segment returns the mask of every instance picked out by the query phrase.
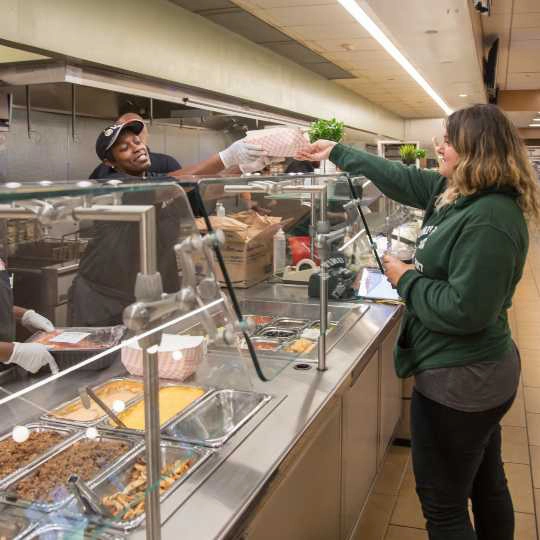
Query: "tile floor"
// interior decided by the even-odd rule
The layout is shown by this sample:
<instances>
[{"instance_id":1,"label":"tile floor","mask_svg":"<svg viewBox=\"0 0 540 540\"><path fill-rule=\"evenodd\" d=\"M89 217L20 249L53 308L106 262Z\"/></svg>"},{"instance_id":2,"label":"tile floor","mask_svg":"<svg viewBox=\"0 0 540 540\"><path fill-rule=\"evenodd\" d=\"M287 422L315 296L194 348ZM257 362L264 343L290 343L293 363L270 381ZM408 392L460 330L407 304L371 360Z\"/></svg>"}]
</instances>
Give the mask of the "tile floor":
<instances>
[{"instance_id":1,"label":"tile floor","mask_svg":"<svg viewBox=\"0 0 540 540\"><path fill-rule=\"evenodd\" d=\"M522 358L522 374L520 391L512 408L503 420L503 457L514 504L516 523L515 540L538 540L540 527L540 233L535 233L531 238L529 256L524 275L515 294L510 320L514 338L519 345ZM409 448L391 447L380 475L360 521L354 540L424 540L428 538L419 504L414 488L414 480L411 468Z\"/></svg>"}]
</instances>

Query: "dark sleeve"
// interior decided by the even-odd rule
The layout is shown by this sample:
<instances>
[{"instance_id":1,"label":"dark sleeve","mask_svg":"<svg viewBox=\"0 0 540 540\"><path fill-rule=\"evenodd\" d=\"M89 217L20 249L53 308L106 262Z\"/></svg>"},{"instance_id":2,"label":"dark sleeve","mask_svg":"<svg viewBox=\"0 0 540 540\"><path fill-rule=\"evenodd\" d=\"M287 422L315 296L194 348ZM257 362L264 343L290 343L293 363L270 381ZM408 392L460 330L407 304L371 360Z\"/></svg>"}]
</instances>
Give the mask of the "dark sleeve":
<instances>
[{"instance_id":1,"label":"dark sleeve","mask_svg":"<svg viewBox=\"0 0 540 540\"><path fill-rule=\"evenodd\" d=\"M409 270L402 276L397 285L400 296L406 300L408 306L429 330L446 334L457 335L474 334L495 323L505 303L512 292L516 275L516 267L519 257L517 247L507 233L489 225L476 225L465 228L452 251L449 265L447 281L428 278L416 270Z\"/></svg>"},{"instance_id":2,"label":"dark sleeve","mask_svg":"<svg viewBox=\"0 0 540 540\"><path fill-rule=\"evenodd\" d=\"M167 161L166 159L166 164L167 170L161 172L167 173L172 172L178 170L182 168L181 164L174 158L172 156L166 155Z\"/></svg>"},{"instance_id":3,"label":"dark sleeve","mask_svg":"<svg viewBox=\"0 0 540 540\"><path fill-rule=\"evenodd\" d=\"M113 169L102 163L95 168L89 176L89 179L93 179L97 180L111 177L111 175L115 173L114 169Z\"/></svg>"},{"instance_id":4,"label":"dark sleeve","mask_svg":"<svg viewBox=\"0 0 540 540\"><path fill-rule=\"evenodd\" d=\"M420 209L426 209L431 205L434 198L444 190L446 183L446 179L436 172L418 169L415 165L405 166L400 163L388 160L342 144L336 144L330 155L330 160L342 169L347 172L366 176L388 197L400 203Z\"/></svg>"},{"instance_id":5,"label":"dark sleeve","mask_svg":"<svg viewBox=\"0 0 540 540\"><path fill-rule=\"evenodd\" d=\"M150 152L150 157L151 161L150 172L157 174L166 174L178 170L182 168L180 164L176 159L169 155L165 154Z\"/></svg>"}]
</instances>

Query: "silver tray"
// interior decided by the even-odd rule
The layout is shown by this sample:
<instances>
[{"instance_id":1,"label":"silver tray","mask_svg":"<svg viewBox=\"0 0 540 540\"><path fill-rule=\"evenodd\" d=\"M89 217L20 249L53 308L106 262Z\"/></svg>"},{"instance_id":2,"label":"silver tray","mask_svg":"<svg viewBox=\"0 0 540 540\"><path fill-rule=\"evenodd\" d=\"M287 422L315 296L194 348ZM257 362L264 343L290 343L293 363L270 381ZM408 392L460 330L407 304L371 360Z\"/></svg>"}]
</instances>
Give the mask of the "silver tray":
<instances>
[{"instance_id":1,"label":"silver tray","mask_svg":"<svg viewBox=\"0 0 540 540\"><path fill-rule=\"evenodd\" d=\"M24 538L26 540L43 540L43 538L59 540L72 540L74 537L86 540L95 540L98 538L101 540L122 540L126 537L114 531L112 531L91 525L83 524L83 528L80 523L74 523L71 527L69 523L47 523L49 524L39 526L38 528L29 532ZM82 536L78 535L82 532Z\"/></svg>"},{"instance_id":2,"label":"silver tray","mask_svg":"<svg viewBox=\"0 0 540 540\"><path fill-rule=\"evenodd\" d=\"M210 393L214 391L214 388L209 387L205 387L201 385L190 385L178 383L160 383L160 388L171 387L196 387L204 390L203 394L182 410L161 425L161 431L162 431L175 420L183 416L199 403L207 398ZM110 419L107 417L98 424L99 429L105 432L120 433L124 433L131 436L143 436L145 431L128 428L115 427L110 424ZM143 400L144 396L143 396L132 401L129 406L133 406ZM127 412L129 407L125 407Z\"/></svg>"},{"instance_id":3,"label":"silver tray","mask_svg":"<svg viewBox=\"0 0 540 540\"><path fill-rule=\"evenodd\" d=\"M171 424L164 433L164 437L214 448L220 447L257 413L264 406L272 399L269 395L251 392L225 389L216 391L207 399L196 407L188 414Z\"/></svg>"},{"instance_id":4,"label":"silver tray","mask_svg":"<svg viewBox=\"0 0 540 540\"><path fill-rule=\"evenodd\" d=\"M273 326L266 326L256 334L256 337L266 338L273 339L288 340L299 336L299 330L297 329Z\"/></svg>"},{"instance_id":5,"label":"silver tray","mask_svg":"<svg viewBox=\"0 0 540 540\"><path fill-rule=\"evenodd\" d=\"M168 497L196 470L213 454L213 450L169 441L160 441L162 467L177 460L194 459L194 463L183 476L173 483L170 488L161 495L160 499L161 503ZM137 460L145 454L144 445L140 445L128 455L103 477L89 485L92 490L100 500L104 497L122 490L127 484L132 467ZM129 531L141 525L145 518L145 512L128 521L123 521L119 518L105 518L94 515L85 517L107 528ZM76 507L74 501L63 511L67 516L75 518L81 516Z\"/></svg>"},{"instance_id":6,"label":"silver tray","mask_svg":"<svg viewBox=\"0 0 540 540\"><path fill-rule=\"evenodd\" d=\"M31 431L38 432L50 431L60 433L64 435L64 439L58 443L52 446L40 456L30 461L13 472L0 479L0 488L10 483L12 479L18 476L31 468L36 464L41 462L54 453L59 448L63 446L73 438L80 434L76 428L67 426L60 426L43 422L31 422L23 425ZM12 436L12 432L10 431L0 436L0 442Z\"/></svg>"},{"instance_id":7,"label":"silver tray","mask_svg":"<svg viewBox=\"0 0 540 540\"><path fill-rule=\"evenodd\" d=\"M293 329L298 331L302 330L312 322L308 319L294 318L281 317L274 320L273 325L279 328L284 328Z\"/></svg>"},{"instance_id":8,"label":"silver tray","mask_svg":"<svg viewBox=\"0 0 540 540\"><path fill-rule=\"evenodd\" d=\"M55 511L65 505L73 496L66 491L53 502L43 502L18 498L14 489L17 483L35 472L41 465L50 460L69 448L74 444L86 438L84 433L80 433L76 436L71 438L62 445L57 446L55 451L49 453L46 457L35 462L33 466L21 471L19 474L13 476L8 484L7 482L0 487L0 502L9 503L18 506L48 513ZM93 478L89 482L96 481L107 474L110 470L132 450L138 445L139 439L132 437L128 437L124 434L117 436L111 433L99 432L96 440L117 441L119 440L128 444L128 449L124 455L118 458L106 467Z\"/></svg>"},{"instance_id":9,"label":"silver tray","mask_svg":"<svg viewBox=\"0 0 540 540\"><path fill-rule=\"evenodd\" d=\"M33 522L29 516L24 515L24 511L20 508L4 506L0 508L0 538L8 540L20 540L27 537L27 534L38 526L37 520Z\"/></svg>"},{"instance_id":10,"label":"silver tray","mask_svg":"<svg viewBox=\"0 0 540 540\"><path fill-rule=\"evenodd\" d=\"M98 419L90 421L81 421L65 419L55 416L52 413L76 403L80 401L80 397L76 397L61 404L56 407L49 413L41 417L43 421L58 423L73 426L77 426L85 428L88 427L95 426L101 422L106 415L105 413ZM142 383L142 379L134 377L115 377L91 388L95 393L105 386L113 382L126 380L138 382ZM126 403L126 406L130 405L142 398L142 393L140 397L133 398Z\"/></svg>"}]
</instances>

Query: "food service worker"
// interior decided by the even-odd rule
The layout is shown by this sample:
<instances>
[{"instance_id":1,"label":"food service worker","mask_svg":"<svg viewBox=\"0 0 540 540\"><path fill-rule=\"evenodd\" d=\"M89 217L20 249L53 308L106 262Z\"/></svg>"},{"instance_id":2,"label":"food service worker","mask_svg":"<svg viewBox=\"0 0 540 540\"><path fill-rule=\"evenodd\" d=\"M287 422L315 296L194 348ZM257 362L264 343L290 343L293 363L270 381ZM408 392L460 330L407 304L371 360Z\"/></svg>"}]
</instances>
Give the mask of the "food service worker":
<instances>
[{"instance_id":1,"label":"food service worker","mask_svg":"<svg viewBox=\"0 0 540 540\"><path fill-rule=\"evenodd\" d=\"M22 343L14 342L16 326L16 322L20 322L24 327L33 332L41 330L47 332L54 331L54 326L50 321L34 311L13 305L13 293L8 272L2 259L0 259L0 361L4 364L16 364L31 373L35 373L44 366L49 365L53 374L58 372L57 363L44 345L36 343Z\"/></svg>"},{"instance_id":2,"label":"food service worker","mask_svg":"<svg viewBox=\"0 0 540 540\"><path fill-rule=\"evenodd\" d=\"M317 141L301 157L312 160L328 158L345 171L366 176L387 196L403 204L425 210L423 228L417 241L414 266L389 256L384 257L385 274L407 303L395 351L395 368L400 377L416 376L411 406L412 459L417 491L431 540L511 540L514 536L514 512L501 457L501 420L514 401L520 376L519 354L512 340L507 314L517 284L522 276L529 244L527 219L538 220L540 213L539 187L518 131L497 106L480 104L455 112L447 118L445 142L436 149L442 158L438 172L419 169L383 159L341 144L325 141ZM468 514L468 499L473 502L474 528Z\"/></svg>"},{"instance_id":3,"label":"food service worker","mask_svg":"<svg viewBox=\"0 0 540 540\"><path fill-rule=\"evenodd\" d=\"M80 261L78 273L69 292L69 324L75 326L108 326L122 323L122 313L124 308L134 301L134 287L139 265L139 251L138 228L137 224L117 222L95 222L96 235L90 241ZM140 135L144 128L144 122L135 120L110 126L101 132L96 141L96 153L103 163L115 171L103 180L118 178L135 177L144 181L164 181L168 177L151 172L151 156ZM179 289L177 265L173 248L177 240L182 209L180 204L156 205L158 268L161 274L165 292L175 292ZM216 174L226 168L243 163L253 162L266 154L260 146L248 144L240 139L224 150L197 164L172 172L168 176L177 177L188 175Z\"/></svg>"}]
</instances>

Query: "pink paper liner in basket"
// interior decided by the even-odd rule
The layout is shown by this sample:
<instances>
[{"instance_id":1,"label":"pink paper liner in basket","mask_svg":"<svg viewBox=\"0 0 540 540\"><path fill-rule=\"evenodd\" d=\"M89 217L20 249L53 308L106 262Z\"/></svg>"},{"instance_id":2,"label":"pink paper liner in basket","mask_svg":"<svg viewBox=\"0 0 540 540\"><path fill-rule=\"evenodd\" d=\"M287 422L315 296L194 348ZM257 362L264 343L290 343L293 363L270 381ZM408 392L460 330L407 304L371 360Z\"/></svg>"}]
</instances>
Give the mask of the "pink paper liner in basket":
<instances>
[{"instance_id":1,"label":"pink paper liner in basket","mask_svg":"<svg viewBox=\"0 0 540 540\"><path fill-rule=\"evenodd\" d=\"M162 342L158 350L158 362L159 378L172 379L183 381L193 374L199 366L206 352L206 341L204 337L200 336L176 336L164 334L162 337ZM133 344L128 345L126 343L122 348L121 360L128 372L133 375L142 376L143 372L142 352L140 348ZM175 359L177 350L181 352L181 359Z\"/></svg>"},{"instance_id":2,"label":"pink paper liner in basket","mask_svg":"<svg viewBox=\"0 0 540 540\"><path fill-rule=\"evenodd\" d=\"M294 157L298 151L306 148L309 144L302 132L299 128L287 127L279 127L253 131L249 131L246 136L246 143L261 145L270 157Z\"/></svg>"}]
</instances>

